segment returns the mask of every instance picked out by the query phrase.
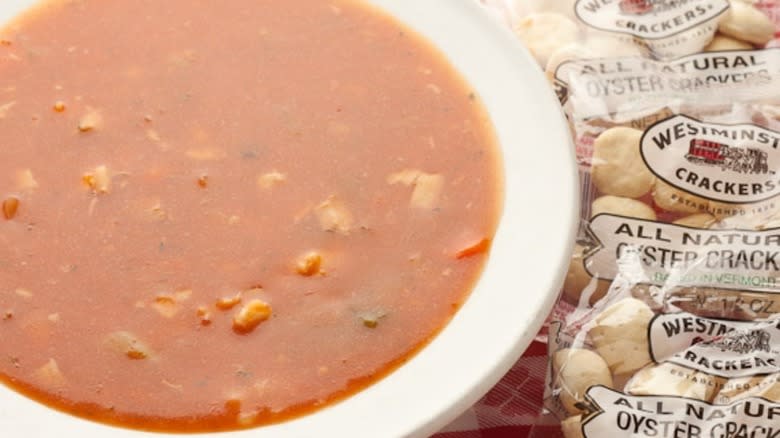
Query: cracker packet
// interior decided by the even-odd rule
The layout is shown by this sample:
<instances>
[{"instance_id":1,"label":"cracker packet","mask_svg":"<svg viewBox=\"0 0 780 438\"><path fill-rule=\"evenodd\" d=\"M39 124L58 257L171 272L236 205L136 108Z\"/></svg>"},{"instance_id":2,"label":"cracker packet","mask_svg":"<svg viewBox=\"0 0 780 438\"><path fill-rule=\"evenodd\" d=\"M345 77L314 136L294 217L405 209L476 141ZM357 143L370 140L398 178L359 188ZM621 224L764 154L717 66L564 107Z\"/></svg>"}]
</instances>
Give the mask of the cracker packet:
<instances>
[{"instance_id":1,"label":"cracker packet","mask_svg":"<svg viewBox=\"0 0 780 438\"><path fill-rule=\"evenodd\" d=\"M547 332L549 357L544 409L559 420L565 437L780 437L780 48L776 38L779 7L775 1L723 0L520 0L488 2L487 7L502 8L509 24L544 69L565 110L575 142L582 189L581 230L561 297Z\"/></svg>"}]
</instances>

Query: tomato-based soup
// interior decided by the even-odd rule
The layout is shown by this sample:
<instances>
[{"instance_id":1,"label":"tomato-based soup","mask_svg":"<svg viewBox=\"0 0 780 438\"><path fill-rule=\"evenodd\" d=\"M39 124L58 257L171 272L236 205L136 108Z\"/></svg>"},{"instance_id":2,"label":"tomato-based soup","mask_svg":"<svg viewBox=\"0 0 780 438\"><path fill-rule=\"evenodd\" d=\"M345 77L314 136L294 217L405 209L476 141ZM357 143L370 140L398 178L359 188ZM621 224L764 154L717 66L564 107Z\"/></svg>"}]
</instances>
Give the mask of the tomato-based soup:
<instances>
[{"instance_id":1,"label":"tomato-based soup","mask_svg":"<svg viewBox=\"0 0 780 438\"><path fill-rule=\"evenodd\" d=\"M392 19L361 3L345 0L163 0L49 0L0 30L0 379L9 386L52 407L95 420L140 429L183 432L234 429L280 421L318 409L371 384L408 359L445 325L469 294L482 269L497 224L502 195L499 157L488 118L474 93L437 51Z\"/></svg>"}]
</instances>

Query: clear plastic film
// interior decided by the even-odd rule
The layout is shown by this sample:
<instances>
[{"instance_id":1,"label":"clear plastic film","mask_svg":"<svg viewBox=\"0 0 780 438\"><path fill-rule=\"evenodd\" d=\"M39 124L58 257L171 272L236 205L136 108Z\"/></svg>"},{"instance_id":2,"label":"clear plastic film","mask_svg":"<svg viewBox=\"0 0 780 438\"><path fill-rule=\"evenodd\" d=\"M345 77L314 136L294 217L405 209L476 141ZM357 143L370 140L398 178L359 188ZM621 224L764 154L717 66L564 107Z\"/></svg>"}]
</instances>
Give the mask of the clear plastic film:
<instances>
[{"instance_id":1,"label":"clear plastic film","mask_svg":"<svg viewBox=\"0 0 780 438\"><path fill-rule=\"evenodd\" d=\"M545 70L564 107L577 150L583 193L582 225L579 239L549 333L549 365L544 407L559 420L565 437L662 437L765 438L780 437L780 45L776 39L780 2L739 0L526 0L485 2L503 16Z\"/></svg>"}]
</instances>

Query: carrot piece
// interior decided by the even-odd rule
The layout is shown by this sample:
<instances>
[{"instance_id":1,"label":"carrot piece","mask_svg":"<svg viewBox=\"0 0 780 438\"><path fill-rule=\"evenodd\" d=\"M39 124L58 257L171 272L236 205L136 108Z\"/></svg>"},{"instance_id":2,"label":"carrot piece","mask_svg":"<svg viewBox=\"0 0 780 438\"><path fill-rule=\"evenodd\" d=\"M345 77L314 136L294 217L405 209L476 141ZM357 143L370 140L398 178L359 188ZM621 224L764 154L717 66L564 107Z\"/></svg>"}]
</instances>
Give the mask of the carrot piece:
<instances>
[{"instance_id":1,"label":"carrot piece","mask_svg":"<svg viewBox=\"0 0 780 438\"><path fill-rule=\"evenodd\" d=\"M272 314L272 309L269 304L259 299L255 299L246 304L239 312L234 315L233 320L233 330L240 334L247 334L256 328L256 327L270 318Z\"/></svg>"},{"instance_id":2,"label":"carrot piece","mask_svg":"<svg viewBox=\"0 0 780 438\"><path fill-rule=\"evenodd\" d=\"M477 242L465 247L456 253L456 259L462 259L466 258L480 254L486 253L489 249L491 244L491 239L487 238L483 238Z\"/></svg>"},{"instance_id":3,"label":"carrot piece","mask_svg":"<svg viewBox=\"0 0 780 438\"><path fill-rule=\"evenodd\" d=\"M3 201L2 206L3 215L6 220L11 220L16 216L19 206L20 202L18 198L14 197L10 197Z\"/></svg>"}]
</instances>

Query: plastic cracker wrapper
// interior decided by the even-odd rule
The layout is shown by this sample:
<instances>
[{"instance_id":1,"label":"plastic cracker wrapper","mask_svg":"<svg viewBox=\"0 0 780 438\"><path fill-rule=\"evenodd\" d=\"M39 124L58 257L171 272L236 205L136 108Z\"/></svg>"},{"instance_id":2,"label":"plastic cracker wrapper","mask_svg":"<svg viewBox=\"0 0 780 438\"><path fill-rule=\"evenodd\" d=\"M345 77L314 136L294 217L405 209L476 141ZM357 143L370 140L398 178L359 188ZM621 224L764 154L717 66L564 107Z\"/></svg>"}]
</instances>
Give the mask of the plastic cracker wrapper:
<instances>
[{"instance_id":1,"label":"plastic cracker wrapper","mask_svg":"<svg viewBox=\"0 0 780 438\"><path fill-rule=\"evenodd\" d=\"M780 16L780 9L775 0L480 0L493 12L506 18L515 33L529 49L543 68L552 73L562 60L572 58L589 58L603 56L620 56L637 54L652 59L672 59L705 51L759 48L773 45L776 33L776 21Z\"/></svg>"},{"instance_id":2,"label":"plastic cracker wrapper","mask_svg":"<svg viewBox=\"0 0 780 438\"><path fill-rule=\"evenodd\" d=\"M780 49L702 52L666 61L635 57L565 61L556 71L556 80L575 136L585 198L582 230L561 300L576 309L551 328L550 365L545 407L560 419L566 437L780 437L780 289L780 122ZM627 83L648 84L631 88Z\"/></svg>"},{"instance_id":3,"label":"plastic cracker wrapper","mask_svg":"<svg viewBox=\"0 0 780 438\"><path fill-rule=\"evenodd\" d=\"M776 39L780 2L737 0L634 0L484 1L485 5L499 11L546 72L564 107L576 146L583 193L582 224L578 242L549 333L549 365L544 408L559 420L565 437L780 438L780 45Z\"/></svg>"}]
</instances>

